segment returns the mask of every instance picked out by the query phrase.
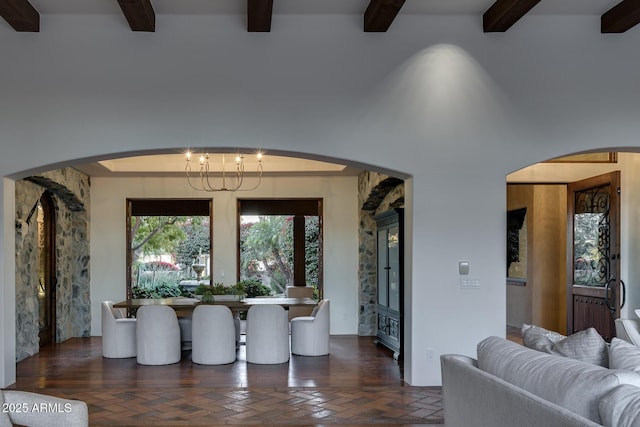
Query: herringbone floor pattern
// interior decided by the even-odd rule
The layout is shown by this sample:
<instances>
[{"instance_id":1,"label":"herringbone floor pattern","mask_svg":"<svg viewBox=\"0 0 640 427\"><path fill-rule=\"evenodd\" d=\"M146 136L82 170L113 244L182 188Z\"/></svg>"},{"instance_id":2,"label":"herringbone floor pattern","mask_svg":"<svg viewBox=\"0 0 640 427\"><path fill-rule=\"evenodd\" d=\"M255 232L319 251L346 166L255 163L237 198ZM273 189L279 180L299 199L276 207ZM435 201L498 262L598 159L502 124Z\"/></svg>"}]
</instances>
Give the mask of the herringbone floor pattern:
<instances>
[{"instance_id":1,"label":"herringbone floor pattern","mask_svg":"<svg viewBox=\"0 0 640 427\"><path fill-rule=\"evenodd\" d=\"M75 339L43 349L40 353L19 363L16 389L36 391L57 396L84 400L89 406L91 426L178 426L189 425L208 426L231 425L309 426L340 425L360 426L369 425L430 425L443 423L443 405L440 387L409 387L402 379L402 365L394 361L386 350L377 346L368 337L332 337L331 355L322 357L292 357L289 363L278 365L252 365L245 362L243 345L238 352L238 360L231 365L213 366L194 365L187 352L183 353L183 361L174 365L152 367L137 365L134 359L104 359L101 355L101 342L99 338Z\"/></svg>"},{"instance_id":2,"label":"herringbone floor pattern","mask_svg":"<svg viewBox=\"0 0 640 427\"><path fill-rule=\"evenodd\" d=\"M132 392L120 390L70 391L55 394L63 397L82 398L89 404L91 426L184 425L328 425L332 424L349 425L383 424L388 425L406 425L442 423L442 399L439 390L408 388L367 387L362 389L340 388L331 389L303 388L213 389L192 389L148 390Z\"/></svg>"}]
</instances>

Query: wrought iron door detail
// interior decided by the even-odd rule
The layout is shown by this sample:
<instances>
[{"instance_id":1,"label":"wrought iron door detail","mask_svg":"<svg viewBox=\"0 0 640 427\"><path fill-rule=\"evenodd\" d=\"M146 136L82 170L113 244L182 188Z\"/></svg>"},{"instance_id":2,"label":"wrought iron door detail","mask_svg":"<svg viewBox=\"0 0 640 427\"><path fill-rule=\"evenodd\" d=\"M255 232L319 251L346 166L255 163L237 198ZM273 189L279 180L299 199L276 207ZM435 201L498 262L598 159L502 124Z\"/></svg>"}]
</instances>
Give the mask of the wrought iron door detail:
<instances>
[{"instance_id":1,"label":"wrought iron door detail","mask_svg":"<svg viewBox=\"0 0 640 427\"><path fill-rule=\"evenodd\" d=\"M611 257L610 214L610 185L575 191L574 234L574 284L600 287L605 286L611 278L610 261Z\"/></svg>"}]
</instances>

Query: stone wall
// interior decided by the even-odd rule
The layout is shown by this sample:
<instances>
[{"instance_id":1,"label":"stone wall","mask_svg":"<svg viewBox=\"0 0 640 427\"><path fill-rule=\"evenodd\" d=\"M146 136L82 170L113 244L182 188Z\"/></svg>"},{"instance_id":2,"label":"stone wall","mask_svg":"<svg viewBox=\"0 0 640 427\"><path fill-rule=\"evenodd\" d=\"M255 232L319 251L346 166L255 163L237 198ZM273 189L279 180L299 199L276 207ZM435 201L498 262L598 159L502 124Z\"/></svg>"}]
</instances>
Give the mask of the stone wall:
<instances>
[{"instance_id":1,"label":"stone wall","mask_svg":"<svg viewBox=\"0 0 640 427\"><path fill-rule=\"evenodd\" d=\"M39 351L38 301L37 297L38 271L37 212L32 215L28 226L25 226L28 215L47 189L54 200L56 223L56 277L57 281L56 298L56 341L61 342L72 337L84 337L90 335L89 260L89 177L72 168L67 168L36 175L16 182L16 360L21 360Z\"/></svg>"},{"instance_id":2,"label":"stone wall","mask_svg":"<svg viewBox=\"0 0 640 427\"><path fill-rule=\"evenodd\" d=\"M402 180L368 171L360 174L358 181L358 204L361 208L359 212L359 303L360 307L358 333L362 336L375 336L377 331L376 324L377 263L376 223L372 218L377 215L390 209L404 207L404 184Z\"/></svg>"}]
</instances>

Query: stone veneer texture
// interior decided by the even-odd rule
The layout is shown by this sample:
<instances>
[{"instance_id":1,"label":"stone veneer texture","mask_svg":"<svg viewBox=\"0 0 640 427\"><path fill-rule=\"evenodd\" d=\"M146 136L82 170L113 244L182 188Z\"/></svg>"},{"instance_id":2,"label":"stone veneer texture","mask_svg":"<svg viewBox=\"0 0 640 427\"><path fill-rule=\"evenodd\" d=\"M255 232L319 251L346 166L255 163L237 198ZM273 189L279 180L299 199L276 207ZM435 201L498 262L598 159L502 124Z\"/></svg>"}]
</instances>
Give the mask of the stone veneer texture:
<instances>
[{"instance_id":1,"label":"stone veneer texture","mask_svg":"<svg viewBox=\"0 0 640 427\"><path fill-rule=\"evenodd\" d=\"M404 199L404 185L400 184L391 189L382 199L374 211L359 209L359 266L358 270L359 282L359 305L360 309L359 316L358 335L363 336L375 336L377 332L376 310L377 288L377 259L376 222L372 219L376 215L397 207L402 207ZM389 176L367 171L359 175L358 182L358 206L362 207L378 185Z\"/></svg>"},{"instance_id":2,"label":"stone veneer texture","mask_svg":"<svg viewBox=\"0 0 640 427\"><path fill-rule=\"evenodd\" d=\"M17 182L15 187L16 207L16 220L26 220L29 212L47 189L54 200L56 222L56 277L57 281L56 302L56 341L61 342L73 337L86 337L90 335L90 288L89 265L89 177L72 168L42 173ZM38 301L37 296L38 270L37 213L33 213L27 233L23 237L16 235L16 360L21 360L39 351Z\"/></svg>"}]
</instances>

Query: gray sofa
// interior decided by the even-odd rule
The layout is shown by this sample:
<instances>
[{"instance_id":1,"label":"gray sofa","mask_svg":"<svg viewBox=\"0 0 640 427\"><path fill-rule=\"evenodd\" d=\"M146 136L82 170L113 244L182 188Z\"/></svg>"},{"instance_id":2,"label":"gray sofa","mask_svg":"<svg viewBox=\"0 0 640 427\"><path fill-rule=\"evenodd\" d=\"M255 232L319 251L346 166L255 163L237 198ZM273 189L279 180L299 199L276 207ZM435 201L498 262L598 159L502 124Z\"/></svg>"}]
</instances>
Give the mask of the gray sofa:
<instances>
[{"instance_id":1,"label":"gray sofa","mask_svg":"<svg viewBox=\"0 0 640 427\"><path fill-rule=\"evenodd\" d=\"M478 344L477 359L460 355L441 355L445 424L450 427L507 426L527 427L594 426L600 425L622 427L640 425L640 374L632 371L610 369L593 364L561 356L548 354L496 337L489 337Z\"/></svg>"},{"instance_id":2,"label":"gray sofa","mask_svg":"<svg viewBox=\"0 0 640 427\"><path fill-rule=\"evenodd\" d=\"M11 426L15 424L32 427L87 427L89 423L88 410L87 404L83 401L67 399L31 392L12 390L0 390L0 427Z\"/></svg>"}]
</instances>

